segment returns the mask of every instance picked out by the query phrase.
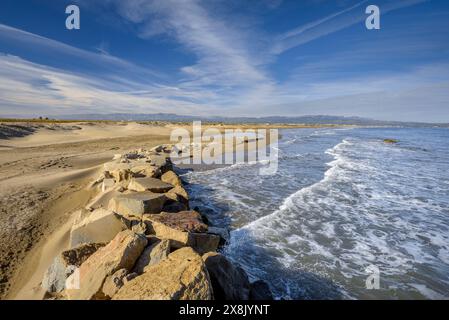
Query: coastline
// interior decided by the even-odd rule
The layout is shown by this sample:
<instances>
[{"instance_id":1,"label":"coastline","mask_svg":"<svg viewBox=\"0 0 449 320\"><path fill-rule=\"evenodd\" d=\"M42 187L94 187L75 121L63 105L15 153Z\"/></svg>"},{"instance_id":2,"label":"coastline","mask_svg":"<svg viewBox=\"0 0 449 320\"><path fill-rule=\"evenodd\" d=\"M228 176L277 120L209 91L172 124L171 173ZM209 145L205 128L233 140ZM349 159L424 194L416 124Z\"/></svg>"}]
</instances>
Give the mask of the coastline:
<instances>
[{"instance_id":1,"label":"coastline","mask_svg":"<svg viewBox=\"0 0 449 320\"><path fill-rule=\"evenodd\" d=\"M3 140L2 145L8 145L0 150L0 188L2 192L3 213L0 217L0 223L6 227L2 229L3 241L1 249L2 274L1 297L8 299L14 297L31 277L36 264L41 263L41 255L45 253L46 240L61 229L71 217L71 211L84 207L96 194L85 189L102 164L118 152L126 152L133 148L150 148L162 143L169 143L168 128L164 126L153 126L139 135L134 132L129 136L108 137L111 130L105 130L103 134L91 135L84 133L80 135L83 130L76 130L78 136L74 139L67 139L67 130L59 128L55 130L40 128L28 136Z\"/></svg>"},{"instance_id":2,"label":"coastline","mask_svg":"<svg viewBox=\"0 0 449 320\"><path fill-rule=\"evenodd\" d=\"M196 211L189 208L187 192L183 189L181 180L174 172L165 146L157 146L150 151L136 151L116 156L120 161L115 160L105 163L102 167L113 169L108 173L115 179L114 186L105 190L105 184L111 183L107 173L101 173L100 178L89 184L86 189L102 189L86 207L88 212L84 213L87 224L95 222L88 217L105 208L103 198L109 198L108 211L111 206L111 199L106 195L111 192L120 198L120 193L133 197L145 191L132 190L130 182L143 181L151 176L151 183L158 184L157 179L162 183L172 182L171 188L176 189L169 197L170 191L163 193L169 198L175 195L176 201L169 204L170 208L179 207L173 210L164 205L151 214L132 212L118 205L111 215L118 215L127 227L122 231L98 230L98 234L85 231L92 240L105 233L110 241L104 248L105 250L115 242L117 237L133 237L153 243L162 243L168 240L169 246L166 256L157 263L152 265L154 270L161 263L170 264L169 259L184 250L189 262L183 273L193 268L193 260L205 278L197 284L192 280L191 286L204 294L187 294L184 299L240 299L244 300L271 297L268 286L259 280L251 284L244 270L235 266L223 256L217 252L219 247L226 242L226 231L219 228L207 228L207 221ZM29 259L28 264L33 266L32 271L16 287L7 297L13 299L99 299L99 290L108 291L104 288L110 276L115 276L115 272L111 271L100 280L90 278L97 268L104 267L105 262L96 260L95 255L100 255L101 248L79 265L81 277L81 289L50 292L53 287L43 284L42 277L53 278L45 282L58 282L58 276L51 271L55 264L54 256L59 257L61 253L79 250L85 243L73 247L73 240L76 229L78 211L70 215L68 221L48 238L39 250ZM140 253L136 254L126 273L133 274L135 281L129 280L123 284L123 289L117 288L118 296L102 293L101 299L129 298L134 299L153 299L159 297L152 292L144 291L137 293L131 290L133 296L125 295L127 286L152 286L157 279L152 279L150 271L139 273L131 272L147 252L150 245L140 248ZM161 170L160 174L136 175L132 174L134 168L144 165L149 170ZM97 280L103 283L92 292L82 292ZM168 276L162 279L162 285L181 286L186 284L171 284L172 279ZM106 226L110 226L110 222L105 222L112 217L102 217ZM187 235L188 240L181 244L183 235ZM170 217L170 221L163 222L165 217ZM131 169L120 169L125 165ZM260 289L266 295L261 297ZM163 152L154 152L162 148ZM121 255L120 248L115 248ZM193 248L190 253L186 248ZM108 252L110 257L115 252ZM132 175L128 178L124 178L128 174ZM225 280L233 280L227 284ZM21 270L26 271L27 265ZM177 211L180 206L183 211ZM96 263L95 268L90 263ZM171 298L169 294L164 298Z\"/></svg>"}]
</instances>

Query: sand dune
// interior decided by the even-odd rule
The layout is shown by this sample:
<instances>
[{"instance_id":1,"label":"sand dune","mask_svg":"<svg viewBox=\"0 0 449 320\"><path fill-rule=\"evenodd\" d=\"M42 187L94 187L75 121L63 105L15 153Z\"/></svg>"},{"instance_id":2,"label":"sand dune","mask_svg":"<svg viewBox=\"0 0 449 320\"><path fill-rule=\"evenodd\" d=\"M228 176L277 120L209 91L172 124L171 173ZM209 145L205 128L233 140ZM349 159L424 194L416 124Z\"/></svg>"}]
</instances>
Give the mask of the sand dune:
<instances>
[{"instance_id":1,"label":"sand dune","mask_svg":"<svg viewBox=\"0 0 449 320\"><path fill-rule=\"evenodd\" d=\"M32 129L27 130L29 124L12 124L14 129L9 131L11 124L7 123L9 135L0 139L0 205L0 289L0 298L39 298L40 292L24 285L30 282L48 267L49 260L64 244L64 227L71 218L70 213L86 205L95 195L88 193L84 189L101 164L111 159L115 154L142 147L150 148L156 145L169 142L170 127L134 123L73 123L53 125L32 124ZM5 133L5 123L0 130Z\"/></svg>"}]
</instances>

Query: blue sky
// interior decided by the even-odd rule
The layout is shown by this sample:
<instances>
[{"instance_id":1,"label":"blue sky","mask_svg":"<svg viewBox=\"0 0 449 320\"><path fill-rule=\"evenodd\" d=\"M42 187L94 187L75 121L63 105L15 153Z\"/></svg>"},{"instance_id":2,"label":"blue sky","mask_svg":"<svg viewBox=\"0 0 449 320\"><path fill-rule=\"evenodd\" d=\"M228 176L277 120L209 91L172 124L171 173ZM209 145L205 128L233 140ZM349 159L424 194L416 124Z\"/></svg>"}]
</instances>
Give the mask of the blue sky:
<instances>
[{"instance_id":1,"label":"blue sky","mask_svg":"<svg viewBox=\"0 0 449 320\"><path fill-rule=\"evenodd\" d=\"M148 0L40 0L2 0L0 4L0 115L47 116L87 113L146 113L165 112L189 115L259 116L276 115L294 116L320 114L358 116L387 120L449 122L449 2L445 0L305 0L301 1L273 0L211 0L207 1L185 0L152 1ZM380 7L381 14L381 30L367 30L365 26L365 8L372 3ZM77 3L81 12L81 30L65 29L65 7Z\"/></svg>"}]
</instances>

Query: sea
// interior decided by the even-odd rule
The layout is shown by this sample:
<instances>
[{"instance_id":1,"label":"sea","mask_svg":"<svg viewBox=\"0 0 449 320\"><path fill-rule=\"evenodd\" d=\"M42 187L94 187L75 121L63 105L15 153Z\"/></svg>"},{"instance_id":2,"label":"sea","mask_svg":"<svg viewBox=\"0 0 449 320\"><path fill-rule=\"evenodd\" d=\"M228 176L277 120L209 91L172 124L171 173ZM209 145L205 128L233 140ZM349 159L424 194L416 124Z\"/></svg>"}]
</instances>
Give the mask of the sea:
<instances>
[{"instance_id":1,"label":"sea","mask_svg":"<svg viewBox=\"0 0 449 320\"><path fill-rule=\"evenodd\" d=\"M278 171L272 175L260 175L260 168L267 165L265 161L235 164L230 166L187 171L182 174L191 196L191 206L196 207L205 215L211 225L229 229L230 241L220 250L224 255L246 271L251 281L264 280L270 287L276 299L449 299L449 128L323 128L319 129L280 129L281 138L278 143ZM385 143L383 139L395 139L398 143Z\"/></svg>"}]
</instances>

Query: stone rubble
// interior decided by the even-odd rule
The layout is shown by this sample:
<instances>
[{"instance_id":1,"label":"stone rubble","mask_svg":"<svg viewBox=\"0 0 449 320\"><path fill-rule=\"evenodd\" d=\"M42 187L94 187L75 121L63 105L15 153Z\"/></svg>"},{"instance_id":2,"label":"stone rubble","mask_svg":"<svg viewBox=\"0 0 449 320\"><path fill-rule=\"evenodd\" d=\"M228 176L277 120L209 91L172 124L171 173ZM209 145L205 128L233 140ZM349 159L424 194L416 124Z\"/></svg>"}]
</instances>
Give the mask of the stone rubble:
<instances>
[{"instance_id":1,"label":"stone rubble","mask_svg":"<svg viewBox=\"0 0 449 320\"><path fill-rule=\"evenodd\" d=\"M141 149L123 154L116 154L110 162L104 164L100 176L87 186L96 189L98 193L86 208L77 212L70 234L69 249L58 255L47 271L42 282L42 287L46 290L48 299L92 300L100 299L127 300L157 299L218 300L239 299L271 299L271 293L267 284L260 280L251 284L244 270L235 265L216 251L229 240L229 232L223 228L208 226L207 219L196 210L190 210L189 195L183 186L183 182L175 172L169 157L172 152L183 153L187 150L176 150L173 145L160 145L148 150Z\"/></svg>"}]
</instances>

